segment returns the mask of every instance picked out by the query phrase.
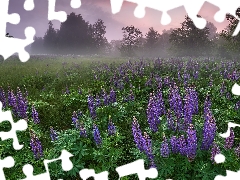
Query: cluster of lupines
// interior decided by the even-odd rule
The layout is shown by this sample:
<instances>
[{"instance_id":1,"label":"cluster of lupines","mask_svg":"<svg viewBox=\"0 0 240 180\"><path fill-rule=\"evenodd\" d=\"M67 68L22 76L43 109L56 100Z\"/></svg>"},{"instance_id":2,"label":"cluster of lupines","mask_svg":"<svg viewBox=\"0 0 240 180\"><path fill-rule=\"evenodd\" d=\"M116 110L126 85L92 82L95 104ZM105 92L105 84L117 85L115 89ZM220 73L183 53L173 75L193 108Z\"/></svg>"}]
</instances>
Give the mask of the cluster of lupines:
<instances>
[{"instance_id":1,"label":"cluster of lupines","mask_svg":"<svg viewBox=\"0 0 240 180\"><path fill-rule=\"evenodd\" d=\"M35 159L38 159L42 157L43 155L43 151L41 143L36 134L33 130L30 130L30 138L31 136L30 143L31 149L34 154Z\"/></svg>"},{"instance_id":2,"label":"cluster of lupines","mask_svg":"<svg viewBox=\"0 0 240 180\"><path fill-rule=\"evenodd\" d=\"M50 136L52 141L54 141L58 139L58 136L56 132L53 128L54 127L50 126Z\"/></svg>"},{"instance_id":3,"label":"cluster of lupines","mask_svg":"<svg viewBox=\"0 0 240 180\"><path fill-rule=\"evenodd\" d=\"M40 119L39 119L37 110L35 108L33 104L32 107L32 115L33 121L35 124L39 124L40 123Z\"/></svg>"},{"instance_id":4,"label":"cluster of lupines","mask_svg":"<svg viewBox=\"0 0 240 180\"><path fill-rule=\"evenodd\" d=\"M209 108L206 108L204 113L205 119L203 131L203 139L201 147L201 149L205 150L209 150L209 149L213 142L215 137L217 128L215 119L212 114L212 113Z\"/></svg>"},{"instance_id":5,"label":"cluster of lupines","mask_svg":"<svg viewBox=\"0 0 240 180\"><path fill-rule=\"evenodd\" d=\"M143 137L142 132L138 123L137 119L134 117L133 116L132 128L132 132L134 139L135 143L140 151L145 153L147 156L150 162L150 167L156 167L155 163L154 162L154 156L152 152L152 145L151 140L149 136L145 131Z\"/></svg>"},{"instance_id":6,"label":"cluster of lupines","mask_svg":"<svg viewBox=\"0 0 240 180\"><path fill-rule=\"evenodd\" d=\"M240 143L234 150L235 153L238 158L240 158Z\"/></svg>"},{"instance_id":7,"label":"cluster of lupines","mask_svg":"<svg viewBox=\"0 0 240 180\"><path fill-rule=\"evenodd\" d=\"M25 94L25 98L23 95L19 87L17 87L17 92L16 96L10 86L8 88L8 107L12 108L13 113L15 117L18 117L23 119L27 119L27 114L28 104L27 97L28 95L26 90ZM1 90L0 99L2 101L5 108L7 107L6 99L5 94L5 93L2 88Z\"/></svg>"}]
</instances>

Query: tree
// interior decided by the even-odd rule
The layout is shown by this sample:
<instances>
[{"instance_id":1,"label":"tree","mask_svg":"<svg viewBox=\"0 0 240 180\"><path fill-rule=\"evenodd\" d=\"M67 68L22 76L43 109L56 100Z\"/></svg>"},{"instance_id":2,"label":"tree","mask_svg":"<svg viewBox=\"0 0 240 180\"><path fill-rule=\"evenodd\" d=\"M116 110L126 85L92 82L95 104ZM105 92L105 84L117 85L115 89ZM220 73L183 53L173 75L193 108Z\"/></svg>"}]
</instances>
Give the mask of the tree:
<instances>
[{"instance_id":1,"label":"tree","mask_svg":"<svg viewBox=\"0 0 240 180\"><path fill-rule=\"evenodd\" d=\"M181 24L181 28L174 29L170 35L170 39L169 40L171 44L171 49L176 55L183 56L200 56L209 55L210 53L211 46L212 44L208 38L209 34L209 29L205 27L204 29L198 29L194 24L192 20L187 16L185 16L185 21Z\"/></svg>"},{"instance_id":2,"label":"tree","mask_svg":"<svg viewBox=\"0 0 240 180\"><path fill-rule=\"evenodd\" d=\"M45 48L47 53L52 53L56 52L56 45L57 37L57 33L53 27L53 25L51 21L48 22L49 26L43 38L44 42L44 48Z\"/></svg>"},{"instance_id":3,"label":"tree","mask_svg":"<svg viewBox=\"0 0 240 180\"><path fill-rule=\"evenodd\" d=\"M108 46L108 42L105 36L106 32L106 26L105 26L103 21L100 19L98 19L97 22L94 23L92 27L93 29L93 37L95 46L98 53L101 52L103 52L107 50Z\"/></svg>"},{"instance_id":4,"label":"tree","mask_svg":"<svg viewBox=\"0 0 240 180\"><path fill-rule=\"evenodd\" d=\"M132 25L130 26L124 27L122 28L123 32L123 38L120 49L119 49L123 57L124 56L134 56L137 49L141 48L141 41L140 41L142 37L142 32L137 28Z\"/></svg>"},{"instance_id":5,"label":"tree","mask_svg":"<svg viewBox=\"0 0 240 180\"><path fill-rule=\"evenodd\" d=\"M158 31L154 30L152 26L150 29L149 27L149 31L146 33L145 38L146 36L146 41L144 45L146 51L150 53L150 54L156 51L157 48L156 45L159 40L160 34L159 35Z\"/></svg>"},{"instance_id":6,"label":"tree","mask_svg":"<svg viewBox=\"0 0 240 180\"><path fill-rule=\"evenodd\" d=\"M229 23L227 27L220 33L220 37L224 39L225 41L225 42L222 46L223 49L225 49L227 55L232 57L235 58L240 56L239 54L240 44L240 34L239 34L236 36L232 36L233 33L237 26L239 22L239 20L230 14L228 14L227 13L226 18ZM236 15L239 19L240 17L240 8L237 8L236 13Z\"/></svg>"},{"instance_id":7,"label":"tree","mask_svg":"<svg viewBox=\"0 0 240 180\"><path fill-rule=\"evenodd\" d=\"M61 23L60 28L58 35L58 41L59 49L60 49L62 53L81 54L86 54L90 53L90 48L92 44L92 38L90 33L89 32L89 23L84 20L80 14L78 15L72 12L71 14L67 16L67 20L65 22Z\"/></svg>"}]
</instances>

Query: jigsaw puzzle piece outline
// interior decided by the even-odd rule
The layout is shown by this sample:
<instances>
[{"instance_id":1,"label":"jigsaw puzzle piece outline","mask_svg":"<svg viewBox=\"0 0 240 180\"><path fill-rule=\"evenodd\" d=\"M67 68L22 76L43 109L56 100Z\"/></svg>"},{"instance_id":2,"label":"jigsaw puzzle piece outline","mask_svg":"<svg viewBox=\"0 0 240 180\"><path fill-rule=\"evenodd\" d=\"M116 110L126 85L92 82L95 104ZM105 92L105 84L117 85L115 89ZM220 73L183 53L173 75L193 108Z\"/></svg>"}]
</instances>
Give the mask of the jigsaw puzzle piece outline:
<instances>
[{"instance_id":1,"label":"jigsaw puzzle piece outline","mask_svg":"<svg viewBox=\"0 0 240 180\"><path fill-rule=\"evenodd\" d=\"M10 168L14 166L15 162L12 156L9 156L7 157L2 160L0 158L0 179L2 180L6 180L5 177L4 173L3 168Z\"/></svg>"},{"instance_id":2,"label":"jigsaw puzzle piece outline","mask_svg":"<svg viewBox=\"0 0 240 180\"><path fill-rule=\"evenodd\" d=\"M5 121L9 121L7 122L11 123L11 127L12 127L10 131L6 132L0 132L0 136L2 140L11 139L13 139L13 147L15 150L19 150L23 148L23 147L24 146L19 144L16 132L18 131L22 131L26 130L28 126L26 121L22 119L15 123L13 120L12 116L11 111L7 111L3 112L2 109L2 102L0 102L0 112L1 114L0 119L0 123Z\"/></svg>"},{"instance_id":3,"label":"jigsaw puzzle piece outline","mask_svg":"<svg viewBox=\"0 0 240 180\"><path fill-rule=\"evenodd\" d=\"M33 176L33 166L30 164L25 164L22 169L22 170L26 177L27 178L21 180L32 180L34 179L37 180L43 180L41 179L47 180L51 180L50 178L50 174L48 166L48 164L55 161L62 160L62 163L61 163L63 171L68 171L72 169L73 168L73 164L70 159L73 155L67 151L62 149L61 154L58 158L54 159L48 160L45 159L44 162L43 160L46 172L41 174L39 174L35 176Z\"/></svg>"},{"instance_id":4,"label":"jigsaw puzzle piece outline","mask_svg":"<svg viewBox=\"0 0 240 180\"><path fill-rule=\"evenodd\" d=\"M16 13L8 14L9 0L1 0L0 5L1 3L0 8L0 18L1 16L0 25L0 37L5 37L6 32L6 28L7 22L11 23L12 24L19 24L20 20L20 15Z\"/></svg>"},{"instance_id":5,"label":"jigsaw puzzle piece outline","mask_svg":"<svg viewBox=\"0 0 240 180\"><path fill-rule=\"evenodd\" d=\"M121 166L117 167L116 170L117 171L119 175L119 180L122 177L134 174L137 174L139 179L140 180L145 180L147 178L152 178L150 179L157 178L158 174L158 172L156 168L151 168L147 170L146 171L144 165L144 161L142 158L131 163Z\"/></svg>"},{"instance_id":6,"label":"jigsaw puzzle piece outline","mask_svg":"<svg viewBox=\"0 0 240 180\"><path fill-rule=\"evenodd\" d=\"M27 11L31 11L35 8L34 1L35 0L25 0L24 5L24 9Z\"/></svg>"},{"instance_id":7,"label":"jigsaw puzzle piece outline","mask_svg":"<svg viewBox=\"0 0 240 180\"><path fill-rule=\"evenodd\" d=\"M84 180L86 180L91 177L94 177L94 180L108 180L108 175L109 175L108 171L106 171L96 174L94 169L83 169L79 172L79 176Z\"/></svg>"}]
</instances>

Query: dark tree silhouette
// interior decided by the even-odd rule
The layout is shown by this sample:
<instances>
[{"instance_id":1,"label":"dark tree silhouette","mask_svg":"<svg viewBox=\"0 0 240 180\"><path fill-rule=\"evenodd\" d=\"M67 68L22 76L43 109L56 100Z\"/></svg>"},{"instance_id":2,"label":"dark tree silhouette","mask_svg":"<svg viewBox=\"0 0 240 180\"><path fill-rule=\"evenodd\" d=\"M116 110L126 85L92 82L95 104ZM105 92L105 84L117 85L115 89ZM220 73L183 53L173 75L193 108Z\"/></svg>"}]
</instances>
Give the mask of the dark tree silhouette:
<instances>
[{"instance_id":1,"label":"dark tree silhouette","mask_svg":"<svg viewBox=\"0 0 240 180\"><path fill-rule=\"evenodd\" d=\"M232 36L232 35L236 28L239 22L239 20L232 15L227 13L226 18L229 23L227 27L220 33L220 37L221 37L225 40L225 44L224 42L222 49L225 49L228 55L234 58L240 57L239 53L240 45L240 36L239 32L237 36ZM236 15L239 19L240 17L240 8L237 8L236 11Z\"/></svg>"},{"instance_id":2,"label":"dark tree silhouette","mask_svg":"<svg viewBox=\"0 0 240 180\"><path fill-rule=\"evenodd\" d=\"M56 30L53 27L53 25L51 21L47 24L49 24L49 26L46 33L45 34L43 40L44 38L44 47L46 51L46 53L55 53L56 51L57 34Z\"/></svg>"},{"instance_id":3,"label":"dark tree silhouette","mask_svg":"<svg viewBox=\"0 0 240 180\"><path fill-rule=\"evenodd\" d=\"M140 40L142 37L142 32L137 28L133 26L122 27L123 33L123 38L120 49L119 49L123 57L124 56L134 56L135 54L134 50L139 50L137 49L141 46L141 42Z\"/></svg>"},{"instance_id":4,"label":"dark tree silhouette","mask_svg":"<svg viewBox=\"0 0 240 180\"><path fill-rule=\"evenodd\" d=\"M150 29L149 27L149 31L145 34L147 35L145 35L146 39L144 46L144 48L148 53L152 53L156 51L157 49L157 42L159 41L160 35L158 32L159 31L154 30L152 26Z\"/></svg>"},{"instance_id":5,"label":"dark tree silhouette","mask_svg":"<svg viewBox=\"0 0 240 180\"><path fill-rule=\"evenodd\" d=\"M98 19L97 22L94 23L92 27L93 31L93 38L96 50L97 50L97 53L106 51L106 49L108 46L108 42L105 36L106 32L106 26L105 26L103 21L100 19Z\"/></svg>"},{"instance_id":6,"label":"dark tree silhouette","mask_svg":"<svg viewBox=\"0 0 240 180\"><path fill-rule=\"evenodd\" d=\"M209 29L207 28L202 29L198 29L194 24L192 20L187 16L186 15L185 20L181 25L181 28L174 29L170 35L170 39L169 40L171 44L171 49L176 55L181 56L204 56L210 54L210 52L212 45L211 41L208 39L209 33Z\"/></svg>"},{"instance_id":7,"label":"dark tree silhouette","mask_svg":"<svg viewBox=\"0 0 240 180\"><path fill-rule=\"evenodd\" d=\"M65 22L61 23L60 29L58 33L58 46L62 53L81 54L85 54L90 52L90 47L92 43L92 38L89 32L89 23L84 20L80 14L78 15L72 12L71 14L67 16L67 20Z\"/></svg>"}]
</instances>

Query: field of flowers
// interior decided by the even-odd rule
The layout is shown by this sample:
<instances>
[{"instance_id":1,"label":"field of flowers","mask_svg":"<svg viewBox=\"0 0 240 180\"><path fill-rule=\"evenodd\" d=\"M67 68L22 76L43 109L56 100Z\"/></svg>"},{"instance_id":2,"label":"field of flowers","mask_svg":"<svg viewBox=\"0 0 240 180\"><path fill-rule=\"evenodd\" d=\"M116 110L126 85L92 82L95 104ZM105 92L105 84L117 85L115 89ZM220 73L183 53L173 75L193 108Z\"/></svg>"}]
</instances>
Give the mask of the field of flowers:
<instances>
[{"instance_id":1,"label":"field of flowers","mask_svg":"<svg viewBox=\"0 0 240 180\"><path fill-rule=\"evenodd\" d=\"M25 119L28 123L28 130L17 133L20 143L25 147L17 152L13 149L11 140L0 141L0 155L1 159L11 155L16 161L14 168L4 169L6 179L21 179L25 177L22 171L23 165L29 163L34 166L34 174L45 173L43 159L51 159L59 157L61 150L65 149L74 155L71 159L74 166L70 172L64 172L61 168L61 161L49 165L52 179L79 179L79 171L84 168L95 169L96 173L109 170L109 179L119 179L115 168L132 162L138 159L145 159L145 168L156 167L158 171L158 179L172 179L176 180L201 179L208 180L213 179L217 175L226 175L226 170L236 171L240 170L240 128L231 129L231 136L225 140L219 134L227 131L227 123L232 122L240 124L240 97L232 94L231 89L235 82L239 83L240 74L239 70L240 62L236 60L229 60L209 58L133 59L119 59L95 57L85 57L69 56L65 57L51 56L32 56L28 62L22 64L17 57L12 57L5 61L0 61L0 100L3 104L4 110L11 110L15 121ZM221 153L227 158L224 163L217 164L214 160L214 155ZM7 121L0 124L0 131L9 131L12 127ZM122 178L123 180L138 179L136 174Z\"/></svg>"}]
</instances>

